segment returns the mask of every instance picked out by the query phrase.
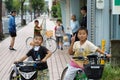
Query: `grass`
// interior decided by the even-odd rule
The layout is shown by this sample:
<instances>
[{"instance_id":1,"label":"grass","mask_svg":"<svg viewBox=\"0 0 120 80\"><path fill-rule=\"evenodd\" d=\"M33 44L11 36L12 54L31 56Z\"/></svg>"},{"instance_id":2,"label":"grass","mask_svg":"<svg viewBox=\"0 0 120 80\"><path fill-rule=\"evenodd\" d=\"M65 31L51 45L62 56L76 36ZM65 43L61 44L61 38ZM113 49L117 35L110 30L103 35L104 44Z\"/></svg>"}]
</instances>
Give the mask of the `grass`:
<instances>
[{"instance_id":1,"label":"grass","mask_svg":"<svg viewBox=\"0 0 120 80\"><path fill-rule=\"evenodd\" d=\"M102 78L101 80L120 80L120 67L112 67L111 64L107 63L106 62L103 73Z\"/></svg>"}]
</instances>

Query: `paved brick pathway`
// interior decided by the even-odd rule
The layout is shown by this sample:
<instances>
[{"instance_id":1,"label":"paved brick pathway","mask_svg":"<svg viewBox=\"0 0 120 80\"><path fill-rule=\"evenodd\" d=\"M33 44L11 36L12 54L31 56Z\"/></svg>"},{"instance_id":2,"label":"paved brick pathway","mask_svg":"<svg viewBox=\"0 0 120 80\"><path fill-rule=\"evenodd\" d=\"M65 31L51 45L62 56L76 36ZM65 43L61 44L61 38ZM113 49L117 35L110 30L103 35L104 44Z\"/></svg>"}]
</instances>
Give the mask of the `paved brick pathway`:
<instances>
[{"instance_id":1,"label":"paved brick pathway","mask_svg":"<svg viewBox=\"0 0 120 80\"><path fill-rule=\"evenodd\" d=\"M26 38L33 35L33 30L34 24L35 23L31 22L29 24L25 26L20 30L17 33L17 34L15 45L15 49L16 47L17 51L11 51L7 48L9 47L10 37L7 38L0 43L0 80L9 80L10 69L12 64L13 64L14 61L20 58L28 52L28 48L27 50L25 43ZM57 50L52 56L52 57L48 59L48 63L50 76L50 80L60 80L60 77L63 70L66 66L66 65L69 61L70 60L70 56L67 53L67 49L63 49L65 50L60 51L62 50ZM55 25L53 21L51 21L48 19L46 19L46 28L49 30L53 30ZM39 19L40 23L42 19L40 17Z\"/></svg>"}]
</instances>

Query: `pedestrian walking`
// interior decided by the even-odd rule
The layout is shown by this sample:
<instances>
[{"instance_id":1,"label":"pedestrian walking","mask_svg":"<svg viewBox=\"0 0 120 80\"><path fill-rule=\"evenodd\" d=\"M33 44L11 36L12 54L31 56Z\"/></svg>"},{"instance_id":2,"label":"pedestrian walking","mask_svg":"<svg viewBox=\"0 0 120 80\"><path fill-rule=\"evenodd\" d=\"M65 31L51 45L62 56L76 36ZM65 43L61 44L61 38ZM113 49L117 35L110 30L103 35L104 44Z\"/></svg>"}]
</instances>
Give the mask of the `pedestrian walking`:
<instances>
[{"instance_id":1,"label":"pedestrian walking","mask_svg":"<svg viewBox=\"0 0 120 80\"><path fill-rule=\"evenodd\" d=\"M64 31L64 27L60 24L63 22L59 19L57 19L55 29L55 35L58 49L64 50L63 49L63 41Z\"/></svg>"},{"instance_id":2,"label":"pedestrian walking","mask_svg":"<svg viewBox=\"0 0 120 80\"><path fill-rule=\"evenodd\" d=\"M16 11L11 11L11 15L9 19L8 30L9 28L9 33L11 37L11 39L9 49L12 50L17 50L15 49L14 49L15 37L17 36L16 31L16 25L15 21Z\"/></svg>"}]
</instances>

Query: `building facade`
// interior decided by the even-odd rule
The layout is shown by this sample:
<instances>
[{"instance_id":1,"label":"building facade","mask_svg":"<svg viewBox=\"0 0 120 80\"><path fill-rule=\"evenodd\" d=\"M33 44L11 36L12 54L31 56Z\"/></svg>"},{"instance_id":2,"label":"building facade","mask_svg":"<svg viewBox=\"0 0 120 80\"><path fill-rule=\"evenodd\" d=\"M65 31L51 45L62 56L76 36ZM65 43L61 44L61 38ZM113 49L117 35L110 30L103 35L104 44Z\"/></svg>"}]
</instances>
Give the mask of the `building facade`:
<instances>
[{"instance_id":1,"label":"building facade","mask_svg":"<svg viewBox=\"0 0 120 80\"><path fill-rule=\"evenodd\" d=\"M105 43L105 49L108 51L110 48L111 40L119 40L120 38L120 16L118 15L113 15L112 12L112 0L60 0L61 5L62 15L63 25L65 26L66 32L68 32L67 27L70 27L70 18L71 14L75 14L76 15L78 20L80 20L81 15L80 12L80 8L85 5L87 6L87 26L89 34L88 37L89 40L96 44L96 45L101 47L102 46L101 43L103 40Z\"/></svg>"}]
</instances>

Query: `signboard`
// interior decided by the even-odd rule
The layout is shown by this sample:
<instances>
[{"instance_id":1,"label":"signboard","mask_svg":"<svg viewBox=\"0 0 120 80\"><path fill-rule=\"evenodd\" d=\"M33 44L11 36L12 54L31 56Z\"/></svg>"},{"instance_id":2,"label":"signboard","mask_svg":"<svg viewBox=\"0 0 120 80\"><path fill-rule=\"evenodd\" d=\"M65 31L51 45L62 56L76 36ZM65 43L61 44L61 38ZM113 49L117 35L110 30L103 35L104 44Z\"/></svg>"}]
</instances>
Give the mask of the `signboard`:
<instances>
[{"instance_id":1,"label":"signboard","mask_svg":"<svg viewBox=\"0 0 120 80\"><path fill-rule=\"evenodd\" d=\"M113 5L112 10L112 14L120 14L120 0L112 0Z\"/></svg>"},{"instance_id":2,"label":"signboard","mask_svg":"<svg viewBox=\"0 0 120 80\"><path fill-rule=\"evenodd\" d=\"M116 6L120 6L120 0L115 0L115 4Z\"/></svg>"},{"instance_id":3,"label":"signboard","mask_svg":"<svg viewBox=\"0 0 120 80\"><path fill-rule=\"evenodd\" d=\"M104 7L104 0L96 0L96 8L99 9L103 9Z\"/></svg>"}]
</instances>

